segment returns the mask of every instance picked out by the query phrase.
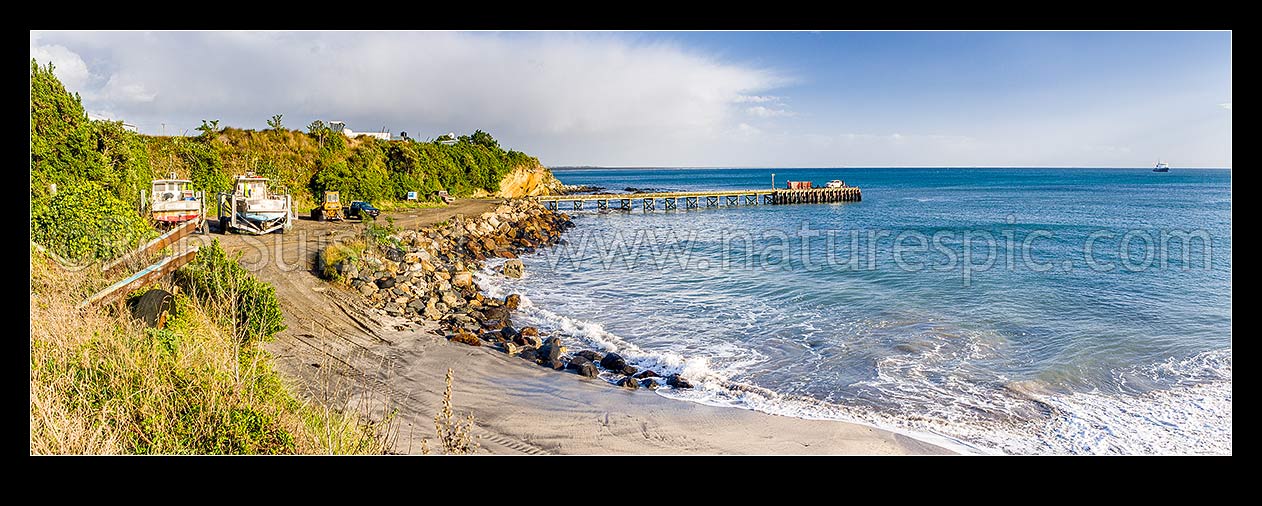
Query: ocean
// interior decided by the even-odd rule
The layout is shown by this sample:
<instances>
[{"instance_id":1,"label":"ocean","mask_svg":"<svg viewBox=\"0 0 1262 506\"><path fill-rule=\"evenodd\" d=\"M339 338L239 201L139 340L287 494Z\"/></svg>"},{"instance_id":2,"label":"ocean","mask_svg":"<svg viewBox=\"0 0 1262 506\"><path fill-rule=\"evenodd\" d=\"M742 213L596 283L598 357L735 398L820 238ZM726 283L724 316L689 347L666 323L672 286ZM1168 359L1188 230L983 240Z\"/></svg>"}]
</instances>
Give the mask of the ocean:
<instances>
[{"instance_id":1,"label":"ocean","mask_svg":"<svg viewBox=\"0 0 1262 506\"><path fill-rule=\"evenodd\" d=\"M521 293L524 301L515 326L535 325L575 349L616 350L642 369L683 374L697 385L691 390L660 389L657 396L805 418L846 420L894 430L969 453L1048 454L1231 454L1231 174L1229 170L1068 169L858 168L830 169L760 169L575 169L554 171L561 182L621 192L628 188L668 191L770 188L789 180L842 181L862 188L862 202L804 205L719 207L653 212L584 209L570 212L576 225L560 245L523 257L527 274L523 279L504 279L490 263L478 279L493 294Z\"/></svg>"}]
</instances>

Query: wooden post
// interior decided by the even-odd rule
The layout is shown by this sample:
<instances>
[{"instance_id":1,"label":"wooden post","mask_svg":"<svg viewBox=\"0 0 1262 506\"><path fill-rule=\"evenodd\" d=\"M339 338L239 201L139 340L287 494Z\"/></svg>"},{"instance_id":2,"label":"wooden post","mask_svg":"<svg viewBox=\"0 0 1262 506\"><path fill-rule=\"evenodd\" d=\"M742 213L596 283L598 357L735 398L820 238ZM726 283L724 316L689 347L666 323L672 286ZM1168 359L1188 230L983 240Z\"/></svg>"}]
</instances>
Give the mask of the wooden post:
<instances>
[{"instance_id":1,"label":"wooden post","mask_svg":"<svg viewBox=\"0 0 1262 506\"><path fill-rule=\"evenodd\" d=\"M166 257L159 261L124 279L119 281L84 300L76 306L81 309L96 304L107 304L127 294L131 291L147 285L173 272L194 259L198 249L193 248L180 254Z\"/></svg>"}]
</instances>

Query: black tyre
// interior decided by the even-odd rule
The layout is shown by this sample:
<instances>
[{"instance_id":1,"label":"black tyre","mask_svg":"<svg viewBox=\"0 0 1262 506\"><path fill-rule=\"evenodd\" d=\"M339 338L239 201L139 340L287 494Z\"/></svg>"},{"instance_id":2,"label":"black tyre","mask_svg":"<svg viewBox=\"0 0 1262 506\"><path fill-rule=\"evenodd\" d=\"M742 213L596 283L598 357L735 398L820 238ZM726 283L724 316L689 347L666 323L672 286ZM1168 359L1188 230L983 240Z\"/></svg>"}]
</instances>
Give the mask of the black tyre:
<instances>
[{"instance_id":1,"label":"black tyre","mask_svg":"<svg viewBox=\"0 0 1262 506\"><path fill-rule=\"evenodd\" d=\"M166 318L173 306L173 297L171 293L161 289L153 289L129 301L129 307L133 316L143 321L150 327L164 328Z\"/></svg>"},{"instance_id":2,"label":"black tyre","mask_svg":"<svg viewBox=\"0 0 1262 506\"><path fill-rule=\"evenodd\" d=\"M230 221L228 217L219 217L219 228L221 234L229 234L229 221Z\"/></svg>"}]
</instances>

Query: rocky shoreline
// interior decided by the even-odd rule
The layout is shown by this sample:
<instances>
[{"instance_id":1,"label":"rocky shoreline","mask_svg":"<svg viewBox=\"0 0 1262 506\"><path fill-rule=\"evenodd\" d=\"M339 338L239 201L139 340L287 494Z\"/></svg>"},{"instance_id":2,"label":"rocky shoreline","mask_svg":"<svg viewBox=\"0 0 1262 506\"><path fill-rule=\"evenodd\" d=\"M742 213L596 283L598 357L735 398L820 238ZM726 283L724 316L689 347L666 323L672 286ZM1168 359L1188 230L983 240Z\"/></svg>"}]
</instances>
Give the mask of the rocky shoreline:
<instances>
[{"instance_id":1,"label":"rocky shoreline","mask_svg":"<svg viewBox=\"0 0 1262 506\"><path fill-rule=\"evenodd\" d=\"M388 314L417 322L436 321L448 341L473 346L491 345L505 353L559 371L569 371L588 378L597 377L602 369L612 375L613 383L625 388L692 388L690 382L677 375L661 376L653 370L640 371L617 353L567 349L558 337L547 335L534 327L514 328L511 317L520 304L519 294L511 294L501 299L487 297L473 279L472 272L483 268L488 257L507 258L500 271L508 277L521 277L525 270L517 255L528 254L561 241L561 233L575 226L568 215L549 210L531 199L506 200L494 210L473 218L460 216L446 222L412 231L408 229L369 241L360 249L344 243L324 247L317 256L317 270L327 279L341 283L360 294L367 304Z\"/></svg>"}]
</instances>

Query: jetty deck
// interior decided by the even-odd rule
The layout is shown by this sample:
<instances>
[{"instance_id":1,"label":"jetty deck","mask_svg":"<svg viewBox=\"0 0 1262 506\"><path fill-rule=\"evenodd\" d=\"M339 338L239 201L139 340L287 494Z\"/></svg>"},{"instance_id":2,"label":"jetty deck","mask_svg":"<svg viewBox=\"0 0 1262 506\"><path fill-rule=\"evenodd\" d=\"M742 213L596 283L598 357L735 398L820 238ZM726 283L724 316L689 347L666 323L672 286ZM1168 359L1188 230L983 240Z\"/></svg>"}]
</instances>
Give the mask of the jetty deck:
<instances>
[{"instance_id":1,"label":"jetty deck","mask_svg":"<svg viewBox=\"0 0 1262 506\"><path fill-rule=\"evenodd\" d=\"M587 204L594 204L597 210L608 210L612 209L629 211L638 206L646 212L656 210L695 209L701 207L721 207L842 202L862 201L861 188L848 186L839 188L781 189L640 193L539 196L534 198L547 208L554 210L568 209L573 210L583 210ZM563 203L570 203L569 207L563 207Z\"/></svg>"}]
</instances>

